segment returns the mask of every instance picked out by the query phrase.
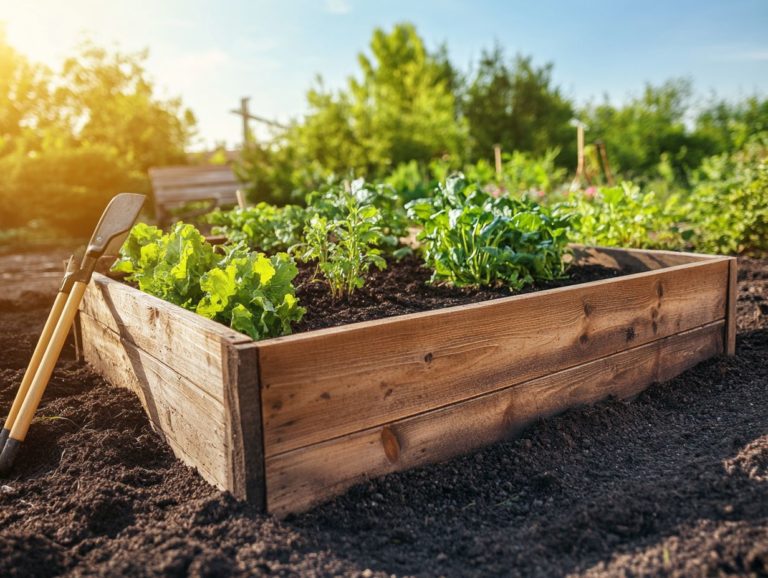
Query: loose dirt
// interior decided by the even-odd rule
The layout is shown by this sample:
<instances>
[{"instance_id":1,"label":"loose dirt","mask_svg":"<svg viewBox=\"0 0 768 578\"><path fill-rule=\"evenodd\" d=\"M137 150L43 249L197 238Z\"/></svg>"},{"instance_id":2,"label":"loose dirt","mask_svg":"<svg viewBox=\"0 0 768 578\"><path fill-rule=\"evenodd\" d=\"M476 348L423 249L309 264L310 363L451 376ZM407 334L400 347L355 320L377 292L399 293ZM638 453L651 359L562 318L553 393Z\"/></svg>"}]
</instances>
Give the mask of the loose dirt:
<instances>
[{"instance_id":1,"label":"loose dirt","mask_svg":"<svg viewBox=\"0 0 768 578\"><path fill-rule=\"evenodd\" d=\"M151 429L134 395L112 387L76 361L70 345L58 366L12 476L0 482L0 576L223 576L278 575L621 576L671 576L768 575L768 261L740 261L737 357L709 361L666 384L651 387L632 402L609 401L538 423L515 440L445 463L374 480L313 511L281 521L260 514L206 484L193 471L179 463ZM7 410L54 295L26 292L23 299L0 297L0 405Z\"/></svg>"},{"instance_id":2,"label":"loose dirt","mask_svg":"<svg viewBox=\"0 0 768 578\"><path fill-rule=\"evenodd\" d=\"M589 265L570 268L566 277L550 281L541 281L517 291L501 286L480 289L470 287L458 288L442 283L430 283L431 272L423 266L421 260L413 255L398 261L390 260L386 269L380 270L372 268L366 285L349 296L334 299L314 266L301 264L299 274L295 280L299 302L307 310L303 320L293 329L297 333L317 329L382 318L490 300L512 295L577 284L620 276L629 272L597 265Z\"/></svg>"}]
</instances>

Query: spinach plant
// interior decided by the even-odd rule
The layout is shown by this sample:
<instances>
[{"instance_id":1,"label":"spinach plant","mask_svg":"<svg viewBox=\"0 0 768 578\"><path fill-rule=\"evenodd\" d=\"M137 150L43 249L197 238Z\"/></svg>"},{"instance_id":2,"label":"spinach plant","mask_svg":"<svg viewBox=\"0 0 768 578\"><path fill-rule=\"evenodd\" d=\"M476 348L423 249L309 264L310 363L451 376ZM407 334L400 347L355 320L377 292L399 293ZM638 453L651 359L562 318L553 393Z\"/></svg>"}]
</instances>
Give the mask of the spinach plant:
<instances>
[{"instance_id":1,"label":"spinach plant","mask_svg":"<svg viewBox=\"0 0 768 578\"><path fill-rule=\"evenodd\" d=\"M291 325L302 318L305 310L299 306L292 281L298 273L295 263L287 253L279 253L271 257L249 250L244 243L222 246L222 253L218 253L191 224L177 223L167 235L152 225L140 224L135 226L121 251L121 256L112 269L127 274L127 280L137 283L141 290L223 323L256 339L284 335L291 332Z\"/></svg>"},{"instance_id":2,"label":"spinach plant","mask_svg":"<svg viewBox=\"0 0 768 578\"><path fill-rule=\"evenodd\" d=\"M506 284L514 290L540 279L547 280L564 276L563 256L567 245L571 216L561 205L547 208L523 198L495 197L485 192L477 184L468 184L463 175L459 174L447 179L432 198L416 200L406 205L409 216L424 227L419 235L426 264L433 269L432 281L447 281L457 286Z\"/></svg>"}]
</instances>

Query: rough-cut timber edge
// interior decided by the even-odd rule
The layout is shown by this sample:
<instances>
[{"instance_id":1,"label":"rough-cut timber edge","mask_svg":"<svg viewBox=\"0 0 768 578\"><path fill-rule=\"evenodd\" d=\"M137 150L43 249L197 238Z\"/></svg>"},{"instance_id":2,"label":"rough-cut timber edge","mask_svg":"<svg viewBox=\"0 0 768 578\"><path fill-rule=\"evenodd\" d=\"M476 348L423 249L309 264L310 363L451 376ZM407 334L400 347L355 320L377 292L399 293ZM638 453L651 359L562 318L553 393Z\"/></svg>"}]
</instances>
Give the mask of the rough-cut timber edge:
<instances>
[{"instance_id":1,"label":"rough-cut timber edge","mask_svg":"<svg viewBox=\"0 0 768 578\"><path fill-rule=\"evenodd\" d=\"M85 295L76 330L79 354L115 385L131 388L139 396L152 422L182 461L196 468L206 480L279 516L304 510L368 478L443 460L509 437L533 421L611 396L631 398L653 382L666 381L711 356L735 352L735 258L672 252L573 247L573 261L628 268L632 275L490 301L366 322L256 342L246 336L101 275L95 275Z\"/></svg>"}]
</instances>

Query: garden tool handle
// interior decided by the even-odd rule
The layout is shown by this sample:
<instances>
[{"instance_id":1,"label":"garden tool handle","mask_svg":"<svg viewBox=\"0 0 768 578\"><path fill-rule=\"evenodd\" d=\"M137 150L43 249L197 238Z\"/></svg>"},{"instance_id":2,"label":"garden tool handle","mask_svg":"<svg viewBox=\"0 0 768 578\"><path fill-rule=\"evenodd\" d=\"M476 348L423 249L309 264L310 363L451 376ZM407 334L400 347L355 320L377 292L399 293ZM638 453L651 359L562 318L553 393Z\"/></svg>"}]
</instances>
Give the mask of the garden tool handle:
<instances>
[{"instance_id":1,"label":"garden tool handle","mask_svg":"<svg viewBox=\"0 0 768 578\"><path fill-rule=\"evenodd\" d=\"M22 380L0 434L0 452L4 446L29 389L31 383L36 373L67 300L68 294L64 292L58 292L53 305Z\"/></svg>"},{"instance_id":2,"label":"garden tool handle","mask_svg":"<svg viewBox=\"0 0 768 578\"><path fill-rule=\"evenodd\" d=\"M0 432L0 454L9 436L11 429L26 396L30 385L36 373L43 355L47 348L52 334L60 317L74 282L77 268L73 255L68 261L64 278L54 301L53 305L37 343L14 400L12 406Z\"/></svg>"},{"instance_id":3,"label":"garden tool handle","mask_svg":"<svg viewBox=\"0 0 768 578\"><path fill-rule=\"evenodd\" d=\"M75 281L70 292L43 356L16 418L11 429L9 437L0 455L0 476L8 473L12 467L17 453L25 438L40 401L49 381L70 329L76 315L87 285L83 280Z\"/></svg>"}]
</instances>

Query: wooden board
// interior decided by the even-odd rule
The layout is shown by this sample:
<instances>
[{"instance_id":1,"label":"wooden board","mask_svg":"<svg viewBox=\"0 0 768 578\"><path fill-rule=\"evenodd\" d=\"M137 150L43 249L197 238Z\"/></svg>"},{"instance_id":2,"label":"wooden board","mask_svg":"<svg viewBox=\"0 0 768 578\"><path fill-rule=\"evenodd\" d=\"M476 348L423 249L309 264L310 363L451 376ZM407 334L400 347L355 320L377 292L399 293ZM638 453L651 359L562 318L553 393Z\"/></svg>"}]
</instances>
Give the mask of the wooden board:
<instances>
[{"instance_id":1,"label":"wooden board","mask_svg":"<svg viewBox=\"0 0 768 578\"><path fill-rule=\"evenodd\" d=\"M259 355L265 452L267 457L427 411L552 373L725 318L729 266L727 260L710 260L630 276L501 299L493 301L363 323L259 342Z\"/></svg>"},{"instance_id":2,"label":"wooden board","mask_svg":"<svg viewBox=\"0 0 768 578\"><path fill-rule=\"evenodd\" d=\"M187 166L151 168L149 174L154 194L156 215L160 225L164 224L169 214L169 209L194 202L211 201L213 206L235 205L238 201L236 193L241 185L228 165L206 165L204 166Z\"/></svg>"},{"instance_id":3,"label":"wooden board","mask_svg":"<svg viewBox=\"0 0 768 578\"><path fill-rule=\"evenodd\" d=\"M623 398L632 397L653 382L666 381L703 360L723 352L724 321L717 322L514 386L439 409L406 418L268 458L266 462L268 510L278 516L304 510L365 479L446 459L507 438L535 420L581 405L594 403L611 395Z\"/></svg>"},{"instance_id":4,"label":"wooden board","mask_svg":"<svg viewBox=\"0 0 768 578\"><path fill-rule=\"evenodd\" d=\"M691 263L722 259L720 256L671 251L632 249L624 249L605 247L590 247L579 245L571 245L574 264L594 264L612 268L620 268L636 273L661 269Z\"/></svg>"},{"instance_id":5,"label":"wooden board","mask_svg":"<svg viewBox=\"0 0 768 578\"><path fill-rule=\"evenodd\" d=\"M81 306L82 311L116 333L124 340L151 354L157 359L183 376L198 383L212 395L220 399L224 396L224 361L222 357L222 346L253 342L250 338L220 324L99 274L94 274Z\"/></svg>"},{"instance_id":6,"label":"wooden board","mask_svg":"<svg viewBox=\"0 0 768 578\"><path fill-rule=\"evenodd\" d=\"M730 356L734 356L736 351L736 339L737 329L736 322L737 316L738 282L738 260L735 258L728 258L729 268L728 294L727 305L726 345L726 353Z\"/></svg>"},{"instance_id":7,"label":"wooden board","mask_svg":"<svg viewBox=\"0 0 768 578\"><path fill-rule=\"evenodd\" d=\"M230 449L226 446L227 416L221 396L212 395L211 388L199 382L193 382L101 324L88 315L81 312L78 322L84 357L91 366L113 384L131 389L138 395L155 429L163 435L177 457L189 465L198 469L205 479L221 488L227 488L230 482L227 458Z\"/></svg>"}]
</instances>

